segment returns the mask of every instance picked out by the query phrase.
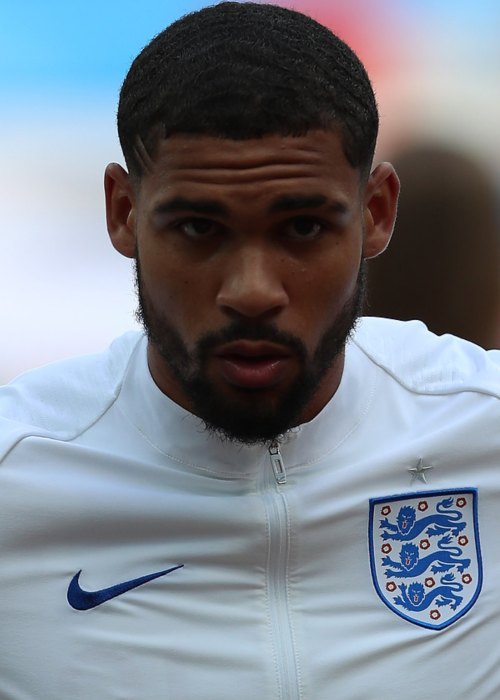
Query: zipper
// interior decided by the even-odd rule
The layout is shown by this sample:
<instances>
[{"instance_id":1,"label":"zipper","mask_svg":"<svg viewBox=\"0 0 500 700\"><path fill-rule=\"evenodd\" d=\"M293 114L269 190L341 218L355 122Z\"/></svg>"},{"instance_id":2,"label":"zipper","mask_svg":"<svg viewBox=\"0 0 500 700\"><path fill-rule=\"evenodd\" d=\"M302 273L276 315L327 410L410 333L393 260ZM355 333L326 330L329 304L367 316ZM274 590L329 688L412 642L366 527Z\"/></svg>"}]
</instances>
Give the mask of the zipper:
<instances>
[{"instance_id":1,"label":"zipper","mask_svg":"<svg viewBox=\"0 0 500 700\"><path fill-rule=\"evenodd\" d=\"M286 472L285 467L280 450L279 442L275 439L270 445L268 449L275 479L278 484L282 485L286 483Z\"/></svg>"},{"instance_id":2,"label":"zipper","mask_svg":"<svg viewBox=\"0 0 500 700\"><path fill-rule=\"evenodd\" d=\"M263 471L263 497L267 513L269 532L269 545L267 563L267 583L269 618L274 660L278 683L278 700L299 700L302 696L300 686L300 677L297 661L288 590L290 543L290 526L288 505L285 490L279 487L286 483L286 473L279 442L275 440L269 445L268 450L273 470L273 477L270 471Z\"/></svg>"}]
</instances>

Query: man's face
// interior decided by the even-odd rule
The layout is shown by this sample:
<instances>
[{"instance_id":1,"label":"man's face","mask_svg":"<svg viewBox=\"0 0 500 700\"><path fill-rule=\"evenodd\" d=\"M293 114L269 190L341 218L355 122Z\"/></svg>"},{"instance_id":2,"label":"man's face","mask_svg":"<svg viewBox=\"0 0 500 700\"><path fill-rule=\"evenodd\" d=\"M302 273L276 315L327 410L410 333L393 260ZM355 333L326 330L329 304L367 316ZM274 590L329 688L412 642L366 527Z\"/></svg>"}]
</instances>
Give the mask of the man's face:
<instances>
[{"instance_id":1,"label":"man's face","mask_svg":"<svg viewBox=\"0 0 500 700\"><path fill-rule=\"evenodd\" d=\"M344 155L338 134L332 131L312 131L301 137L266 136L258 139L236 141L203 136L173 136L160 143L151 170L141 178L127 222L135 235L137 280L140 303L139 313L149 335L149 366L157 385L175 401L202 418L208 427L223 436L249 443L270 440L297 424L312 419L336 391L342 373L344 344L359 312L362 291L361 268L367 211L358 169L351 168Z\"/></svg>"}]
</instances>

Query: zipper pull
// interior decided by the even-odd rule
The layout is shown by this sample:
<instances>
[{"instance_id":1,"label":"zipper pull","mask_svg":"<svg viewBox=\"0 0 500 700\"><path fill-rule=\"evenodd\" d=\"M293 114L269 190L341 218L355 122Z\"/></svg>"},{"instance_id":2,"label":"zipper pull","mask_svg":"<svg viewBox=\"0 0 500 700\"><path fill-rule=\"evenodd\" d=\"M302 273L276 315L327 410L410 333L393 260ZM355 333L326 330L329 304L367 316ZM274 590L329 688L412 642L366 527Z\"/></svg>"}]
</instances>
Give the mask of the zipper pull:
<instances>
[{"instance_id":1,"label":"zipper pull","mask_svg":"<svg viewBox=\"0 0 500 700\"><path fill-rule=\"evenodd\" d=\"M280 450L279 444L277 441L273 441L269 447L269 452L272 466L275 478L277 483L281 485L286 483L286 474L285 467Z\"/></svg>"}]
</instances>

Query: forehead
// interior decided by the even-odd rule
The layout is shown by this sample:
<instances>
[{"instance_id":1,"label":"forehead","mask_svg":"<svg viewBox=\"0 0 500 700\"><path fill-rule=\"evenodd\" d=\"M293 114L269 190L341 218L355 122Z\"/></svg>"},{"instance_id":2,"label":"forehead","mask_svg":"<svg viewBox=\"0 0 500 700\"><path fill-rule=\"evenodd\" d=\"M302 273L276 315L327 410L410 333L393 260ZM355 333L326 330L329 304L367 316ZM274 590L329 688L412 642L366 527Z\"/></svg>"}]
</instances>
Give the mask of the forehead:
<instances>
[{"instance_id":1,"label":"forehead","mask_svg":"<svg viewBox=\"0 0 500 700\"><path fill-rule=\"evenodd\" d=\"M260 138L240 140L226 139L203 135L176 135L160 141L149 169L142 177L140 187L141 197L154 200L165 197L206 195L230 199L274 198L286 192L315 193L350 200L359 196L360 172L348 163L343 150L340 136L336 131L309 131L303 136L266 135Z\"/></svg>"}]
</instances>

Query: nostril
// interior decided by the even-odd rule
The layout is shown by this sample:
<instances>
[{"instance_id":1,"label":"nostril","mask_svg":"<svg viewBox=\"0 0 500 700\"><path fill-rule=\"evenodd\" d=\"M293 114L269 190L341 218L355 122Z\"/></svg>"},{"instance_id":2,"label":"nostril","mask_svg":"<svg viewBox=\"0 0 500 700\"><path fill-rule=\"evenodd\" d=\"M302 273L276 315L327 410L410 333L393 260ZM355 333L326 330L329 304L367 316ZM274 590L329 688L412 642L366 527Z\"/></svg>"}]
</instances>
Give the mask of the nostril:
<instances>
[{"instance_id":1,"label":"nostril","mask_svg":"<svg viewBox=\"0 0 500 700\"><path fill-rule=\"evenodd\" d=\"M219 304L219 307L226 316L232 320L247 319L258 320L262 322L270 321L276 318L282 311L284 307L283 305L277 305L263 310L259 307L248 305L234 304L231 303L227 304Z\"/></svg>"},{"instance_id":2,"label":"nostril","mask_svg":"<svg viewBox=\"0 0 500 700\"><path fill-rule=\"evenodd\" d=\"M288 305L289 300L287 292L279 282L272 284L266 283L262 280L261 284L250 285L242 283L238 283L227 285L221 289L217 297L217 303L220 308L225 310L226 313L234 313L247 317L275 316L281 310Z\"/></svg>"}]
</instances>

